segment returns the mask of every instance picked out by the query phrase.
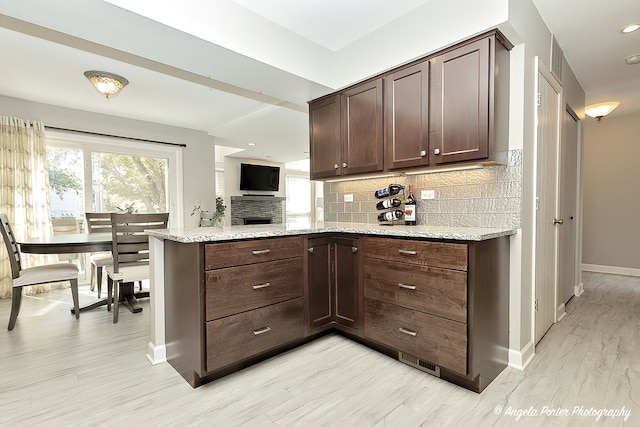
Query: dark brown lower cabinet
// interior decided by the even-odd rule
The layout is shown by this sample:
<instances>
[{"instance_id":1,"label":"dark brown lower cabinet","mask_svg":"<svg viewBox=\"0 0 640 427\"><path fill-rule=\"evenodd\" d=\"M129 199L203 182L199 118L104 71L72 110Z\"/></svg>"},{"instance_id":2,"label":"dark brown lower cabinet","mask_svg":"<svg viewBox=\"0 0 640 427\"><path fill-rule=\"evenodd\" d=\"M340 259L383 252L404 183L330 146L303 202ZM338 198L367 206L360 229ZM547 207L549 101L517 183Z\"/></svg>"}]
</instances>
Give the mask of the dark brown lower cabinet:
<instances>
[{"instance_id":1,"label":"dark brown lower cabinet","mask_svg":"<svg viewBox=\"0 0 640 427\"><path fill-rule=\"evenodd\" d=\"M166 240L164 246L165 284L165 326L167 361L194 387L223 376L306 342L324 331L335 329L364 344L476 392L482 391L507 365L509 331L509 236L480 241L449 241L373 236L357 236L336 233L212 243L182 243Z\"/></svg>"},{"instance_id":2,"label":"dark brown lower cabinet","mask_svg":"<svg viewBox=\"0 0 640 427\"><path fill-rule=\"evenodd\" d=\"M308 310L310 332L314 333L335 326L356 330L360 329L361 287L360 283L361 277L362 259L359 247L360 240L356 238L329 237L308 238L308 293L309 297Z\"/></svg>"}]
</instances>

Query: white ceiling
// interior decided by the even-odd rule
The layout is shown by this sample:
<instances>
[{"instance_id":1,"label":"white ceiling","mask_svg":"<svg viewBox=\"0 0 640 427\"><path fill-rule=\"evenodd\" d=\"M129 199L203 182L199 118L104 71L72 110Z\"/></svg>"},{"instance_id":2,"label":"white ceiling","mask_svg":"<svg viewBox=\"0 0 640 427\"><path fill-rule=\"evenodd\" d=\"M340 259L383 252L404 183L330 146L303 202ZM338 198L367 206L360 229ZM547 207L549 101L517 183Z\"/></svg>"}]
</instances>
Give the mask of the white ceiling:
<instances>
[{"instance_id":1,"label":"white ceiling","mask_svg":"<svg viewBox=\"0 0 640 427\"><path fill-rule=\"evenodd\" d=\"M236 156L285 162L298 160L308 155L307 101L333 91L336 87L335 70L323 67L326 58L373 32L381 32L397 18L429 2L425 0L400 0L392 3L387 0L218 0L154 0L66 0L63 4L46 0L24 0L0 3L0 44L2 48L2 64L0 68L0 95L76 109L199 130L214 136L217 144L245 149ZM640 111L640 65L628 66L623 62L626 56L640 52L640 32L623 36L618 31L625 25L640 21L640 3L636 0L617 0L614 8L592 0L532 0L563 48L566 58L586 91L588 103L612 100L622 101L614 116ZM109 71L125 76L130 82L120 95L107 101L95 92L82 73L89 69Z\"/></svg>"}]
</instances>

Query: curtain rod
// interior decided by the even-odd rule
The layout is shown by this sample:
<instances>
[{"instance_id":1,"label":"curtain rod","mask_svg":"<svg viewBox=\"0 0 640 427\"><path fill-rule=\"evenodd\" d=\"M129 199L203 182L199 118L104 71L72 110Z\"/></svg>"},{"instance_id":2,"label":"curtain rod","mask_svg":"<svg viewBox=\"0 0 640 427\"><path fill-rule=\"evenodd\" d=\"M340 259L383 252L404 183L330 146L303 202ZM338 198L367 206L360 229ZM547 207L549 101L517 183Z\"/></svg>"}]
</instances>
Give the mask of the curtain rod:
<instances>
[{"instance_id":1,"label":"curtain rod","mask_svg":"<svg viewBox=\"0 0 640 427\"><path fill-rule=\"evenodd\" d=\"M56 127L50 126L45 126L45 129L50 130L63 131L70 132L79 133L96 136L100 136L116 138L136 141L175 146L186 148L186 144L183 144L167 142L152 140L130 137L114 135L79 130L63 128Z\"/></svg>"}]
</instances>

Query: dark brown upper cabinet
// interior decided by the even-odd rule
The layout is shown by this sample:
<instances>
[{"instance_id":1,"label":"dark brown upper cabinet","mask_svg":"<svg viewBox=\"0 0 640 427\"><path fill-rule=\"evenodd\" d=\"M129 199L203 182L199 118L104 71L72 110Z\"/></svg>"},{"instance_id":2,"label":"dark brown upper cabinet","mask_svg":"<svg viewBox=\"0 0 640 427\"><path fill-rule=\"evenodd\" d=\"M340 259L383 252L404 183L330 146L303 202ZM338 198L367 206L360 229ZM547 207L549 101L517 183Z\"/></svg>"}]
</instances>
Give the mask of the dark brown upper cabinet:
<instances>
[{"instance_id":1,"label":"dark brown upper cabinet","mask_svg":"<svg viewBox=\"0 0 640 427\"><path fill-rule=\"evenodd\" d=\"M388 170L428 165L429 161L429 62L425 61L407 68L402 69L384 77L385 97L385 108L384 112L385 128L385 169Z\"/></svg>"},{"instance_id":2,"label":"dark brown upper cabinet","mask_svg":"<svg viewBox=\"0 0 640 427\"><path fill-rule=\"evenodd\" d=\"M360 174L464 163L505 164L508 152L509 66L509 50L513 47L498 30L494 30L454 45L334 94L310 102L310 137L311 179L323 179L353 174Z\"/></svg>"},{"instance_id":3,"label":"dark brown upper cabinet","mask_svg":"<svg viewBox=\"0 0 640 427\"><path fill-rule=\"evenodd\" d=\"M344 92L341 98L342 104L342 171L342 175L381 171L383 170L383 80L381 78L361 84Z\"/></svg>"},{"instance_id":4,"label":"dark brown upper cabinet","mask_svg":"<svg viewBox=\"0 0 640 427\"><path fill-rule=\"evenodd\" d=\"M341 158L342 153L340 141L341 136L340 121L340 95L338 94L310 103L309 108L310 150L310 161L311 179L319 179L342 175Z\"/></svg>"},{"instance_id":5,"label":"dark brown upper cabinet","mask_svg":"<svg viewBox=\"0 0 640 427\"><path fill-rule=\"evenodd\" d=\"M508 124L508 62L508 52L501 43L496 43L496 35L490 35L448 51L431 59L431 78L430 165L436 165L472 161L494 161L500 163L505 161L508 142L507 132ZM496 101L501 113L496 123ZM496 141L496 128L501 140ZM496 82L498 77L502 78L497 86Z\"/></svg>"},{"instance_id":6,"label":"dark brown upper cabinet","mask_svg":"<svg viewBox=\"0 0 640 427\"><path fill-rule=\"evenodd\" d=\"M309 106L311 179L317 179L379 171L383 171L383 104L382 77L373 81L369 81L338 94L311 102Z\"/></svg>"}]
</instances>

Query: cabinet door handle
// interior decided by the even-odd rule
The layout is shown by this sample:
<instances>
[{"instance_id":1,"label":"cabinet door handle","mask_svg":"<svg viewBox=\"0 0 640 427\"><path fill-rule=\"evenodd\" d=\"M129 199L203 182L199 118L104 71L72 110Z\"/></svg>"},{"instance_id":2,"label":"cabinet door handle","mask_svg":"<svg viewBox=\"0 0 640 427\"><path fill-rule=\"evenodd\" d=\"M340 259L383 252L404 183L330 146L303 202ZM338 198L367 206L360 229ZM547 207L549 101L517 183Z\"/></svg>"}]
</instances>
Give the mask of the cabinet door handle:
<instances>
[{"instance_id":1,"label":"cabinet door handle","mask_svg":"<svg viewBox=\"0 0 640 427\"><path fill-rule=\"evenodd\" d=\"M353 246L352 245L351 251L352 249L352 253L357 253L358 249L357 247Z\"/></svg>"},{"instance_id":2,"label":"cabinet door handle","mask_svg":"<svg viewBox=\"0 0 640 427\"><path fill-rule=\"evenodd\" d=\"M343 162L342 165L343 168L347 168L348 166L349 165L345 162Z\"/></svg>"},{"instance_id":3,"label":"cabinet door handle","mask_svg":"<svg viewBox=\"0 0 640 427\"><path fill-rule=\"evenodd\" d=\"M334 165L334 169L338 169L339 168L339 164L335 163Z\"/></svg>"},{"instance_id":4,"label":"cabinet door handle","mask_svg":"<svg viewBox=\"0 0 640 427\"><path fill-rule=\"evenodd\" d=\"M270 287L270 282L267 282L263 284L253 285L252 286L253 289L256 290L264 288Z\"/></svg>"},{"instance_id":5,"label":"cabinet door handle","mask_svg":"<svg viewBox=\"0 0 640 427\"><path fill-rule=\"evenodd\" d=\"M271 251L269 249L265 249L263 250L252 250L252 252L254 255L267 254Z\"/></svg>"},{"instance_id":6,"label":"cabinet door handle","mask_svg":"<svg viewBox=\"0 0 640 427\"><path fill-rule=\"evenodd\" d=\"M421 158L422 157L426 156L427 153L426 150L422 150L420 153Z\"/></svg>"},{"instance_id":7,"label":"cabinet door handle","mask_svg":"<svg viewBox=\"0 0 640 427\"><path fill-rule=\"evenodd\" d=\"M405 255L417 255L417 251L407 250L403 250L402 249L398 250L399 253Z\"/></svg>"},{"instance_id":8,"label":"cabinet door handle","mask_svg":"<svg viewBox=\"0 0 640 427\"><path fill-rule=\"evenodd\" d=\"M434 153L435 155L439 155L440 154L440 150L441 149L438 148L434 149Z\"/></svg>"},{"instance_id":9,"label":"cabinet door handle","mask_svg":"<svg viewBox=\"0 0 640 427\"><path fill-rule=\"evenodd\" d=\"M401 327L400 326L399 331L403 333L414 337L417 336L417 332L416 331L412 331Z\"/></svg>"},{"instance_id":10,"label":"cabinet door handle","mask_svg":"<svg viewBox=\"0 0 640 427\"><path fill-rule=\"evenodd\" d=\"M314 253L314 248L312 247L308 249L309 254L310 253Z\"/></svg>"},{"instance_id":11,"label":"cabinet door handle","mask_svg":"<svg viewBox=\"0 0 640 427\"><path fill-rule=\"evenodd\" d=\"M399 288L411 290L415 290L416 288L416 286L414 285L408 285L401 283L398 284Z\"/></svg>"},{"instance_id":12,"label":"cabinet door handle","mask_svg":"<svg viewBox=\"0 0 640 427\"><path fill-rule=\"evenodd\" d=\"M265 333L271 331L270 327L267 326L267 327L262 328L257 330L253 330L254 337Z\"/></svg>"}]
</instances>

